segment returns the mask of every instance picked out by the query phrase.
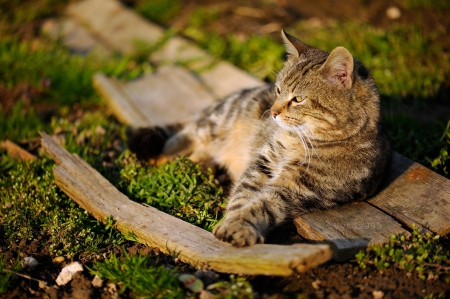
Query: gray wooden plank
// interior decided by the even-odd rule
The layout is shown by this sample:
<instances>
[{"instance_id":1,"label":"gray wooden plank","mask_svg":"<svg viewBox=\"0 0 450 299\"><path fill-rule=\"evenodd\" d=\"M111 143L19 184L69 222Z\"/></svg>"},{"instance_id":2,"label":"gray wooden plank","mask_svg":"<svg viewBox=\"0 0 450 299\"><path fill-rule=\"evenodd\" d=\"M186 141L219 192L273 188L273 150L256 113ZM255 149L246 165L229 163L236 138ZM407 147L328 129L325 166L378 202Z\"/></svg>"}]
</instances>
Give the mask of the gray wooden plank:
<instances>
[{"instance_id":1,"label":"gray wooden plank","mask_svg":"<svg viewBox=\"0 0 450 299\"><path fill-rule=\"evenodd\" d=\"M182 122L187 120L207 106L216 101L215 99L203 84L192 74L187 70L183 68L175 66L164 66L159 68L156 72L124 84L123 86L129 93L143 113L145 113L153 125L165 125L169 123Z\"/></svg>"},{"instance_id":2,"label":"gray wooden plank","mask_svg":"<svg viewBox=\"0 0 450 299\"><path fill-rule=\"evenodd\" d=\"M135 100L124 90L122 83L113 78L109 78L99 72L98 74L94 75L93 84L95 88L106 102L116 117L123 123L136 127L140 127L151 126L152 124L151 120L147 116L136 104Z\"/></svg>"},{"instance_id":3,"label":"gray wooden plank","mask_svg":"<svg viewBox=\"0 0 450 299\"><path fill-rule=\"evenodd\" d=\"M108 78L101 74L96 74L94 78L94 86L104 98L117 117L123 122L135 127L142 127L156 125L164 125L170 123L176 123L186 121L206 106L214 102L215 99L193 74L183 68L175 66L164 66L159 68L156 72L139 78L129 82L120 82L112 78Z\"/></svg>"},{"instance_id":4,"label":"gray wooden plank","mask_svg":"<svg viewBox=\"0 0 450 299\"><path fill-rule=\"evenodd\" d=\"M136 41L153 44L161 40L164 36L163 28L147 21L115 0L84 0L70 5L67 12L75 21L86 26L92 34L110 48L128 54L133 53ZM150 60L158 64L175 64L180 63L195 71L199 71L199 76L211 91L219 98L241 89L255 87L264 83L234 66L225 62L213 63L216 59L193 43L179 36L173 36L167 40L163 47L150 56Z\"/></svg>"},{"instance_id":5,"label":"gray wooden plank","mask_svg":"<svg viewBox=\"0 0 450 299\"><path fill-rule=\"evenodd\" d=\"M386 185L376 196L368 201L371 204L391 215L409 227L414 224L419 225L433 232L444 236L450 232L450 181L425 167L397 153L394 153L392 165Z\"/></svg>"},{"instance_id":6,"label":"gray wooden plank","mask_svg":"<svg viewBox=\"0 0 450 299\"><path fill-rule=\"evenodd\" d=\"M322 242L330 245L333 252L333 259L340 261L352 259L358 251L372 245L385 243L392 234L408 234L396 220L374 207L364 202L359 202L335 208L330 210L320 211L299 216L294 221L297 231L308 240Z\"/></svg>"},{"instance_id":7,"label":"gray wooden plank","mask_svg":"<svg viewBox=\"0 0 450 299\"><path fill-rule=\"evenodd\" d=\"M61 38L63 43L71 49L75 53L85 55L89 53L93 53L99 57L108 57L111 53L111 51L95 38L87 29L80 25L75 21L69 18L64 18L59 20L55 19L50 19L45 21L42 27L42 31L53 39L57 39Z\"/></svg>"}]
</instances>

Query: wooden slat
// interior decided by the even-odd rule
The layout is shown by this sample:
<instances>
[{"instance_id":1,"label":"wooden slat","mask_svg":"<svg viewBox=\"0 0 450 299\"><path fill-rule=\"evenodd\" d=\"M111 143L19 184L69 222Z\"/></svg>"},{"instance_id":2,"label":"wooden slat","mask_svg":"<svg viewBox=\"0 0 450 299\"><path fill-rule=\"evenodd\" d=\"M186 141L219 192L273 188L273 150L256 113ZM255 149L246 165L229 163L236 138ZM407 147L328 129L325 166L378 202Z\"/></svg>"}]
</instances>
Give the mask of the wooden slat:
<instances>
[{"instance_id":1,"label":"wooden slat","mask_svg":"<svg viewBox=\"0 0 450 299\"><path fill-rule=\"evenodd\" d=\"M410 227L414 224L419 225L433 232L444 236L450 232L450 181L425 167L395 152L393 158L393 162L387 184L378 195L368 201L371 204L391 215L399 221Z\"/></svg>"},{"instance_id":2,"label":"wooden slat","mask_svg":"<svg viewBox=\"0 0 450 299\"><path fill-rule=\"evenodd\" d=\"M193 74L184 68L173 66L161 66L156 72L124 84L123 87L133 99L135 103L146 115L151 121L152 125L165 125L169 123L182 122L191 118L205 107L215 102L215 98Z\"/></svg>"},{"instance_id":3,"label":"wooden slat","mask_svg":"<svg viewBox=\"0 0 450 299\"><path fill-rule=\"evenodd\" d=\"M5 148L8 154L8 155L15 159L24 160L32 160L36 159L36 156L30 153L13 142L8 139L0 143L0 147Z\"/></svg>"},{"instance_id":4,"label":"wooden slat","mask_svg":"<svg viewBox=\"0 0 450 299\"><path fill-rule=\"evenodd\" d=\"M65 18L60 20L52 19L45 21L41 29L46 34L55 39L61 38L63 43L75 53L85 55L89 53L95 53L97 57L108 57L112 52L104 45L100 42L85 28L72 19L68 18Z\"/></svg>"},{"instance_id":5,"label":"wooden slat","mask_svg":"<svg viewBox=\"0 0 450 299\"><path fill-rule=\"evenodd\" d=\"M153 125L149 117L147 117L147 113L143 112L136 104L135 100L124 89L122 83L113 78L106 77L105 75L99 73L94 75L93 84L95 88L106 102L116 117L123 123L136 127L143 127Z\"/></svg>"},{"instance_id":6,"label":"wooden slat","mask_svg":"<svg viewBox=\"0 0 450 299\"><path fill-rule=\"evenodd\" d=\"M364 202L360 202L324 211L319 211L297 217L294 221L298 233L309 240L322 242L330 245L333 252L333 260L342 261L352 259L358 251L374 244L381 244L387 241L392 234L409 234L401 226L398 222L388 215L368 204Z\"/></svg>"},{"instance_id":7,"label":"wooden slat","mask_svg":"<svg viewBox=\"0 0 450 299\"><path fill-rule=\"evenodd\" d=\"M62 148L48 135L42 133L42 146L59 165L54 168L55 179L57 184L65 193L96 218L103 221L111 215L116 222L116 228L126 233L132 233L142 242L150 246L159 248L163 252L177 257L181 260L201 269L211 269L221 272L254 275L271 275L286 276L309 269L327 261L331 258L331 252L328 245L297 244L289 246L263 244L245 248L236 248L227 243L217 240L211 233L150 207L139 204L130 200L113 186L95 170L79 157L70 154Z\"/></svg>"},{"instance_id":8,"label":"wooden slat","mask_svg":"<svg viewBox=\"0 0 450 299\"><path fill-rule=\"evenodd\" d=\"M116 117L121 121L135 127L141 127L155 125L165 125L169 123L180 122L186 121L206 106L214 102L215 98L208 91L189 71L183 68L175 66L164 66L159 68L156 72L126 83L117 81L113 78L109 78L101 74L94 75L94 86L106 101Z\"/></svg>"},{"instance_id":9,"label":"wooden slat","mask_svg":"<svg viewBox=\"0 0 450 299\"><path fill-rule=\"evenodd\" d=\"M164 29L147 21L115 0L86 0L72 3L66 13L75 21L86 26L93 35L111 50L119 51L123 53L134 53L136 41L153 44L161 40L164 36ZM208 53L185 39L178 36L174 36L167 40L163 47L151 55L150 60L158 64L173 64L180 63L195 71L200 71L199 77L217 97L222 97L240 89L259 86L264 83L230 64L226 62L220 62L214 64L215 59Z\"/></svg>"}]
</instances>

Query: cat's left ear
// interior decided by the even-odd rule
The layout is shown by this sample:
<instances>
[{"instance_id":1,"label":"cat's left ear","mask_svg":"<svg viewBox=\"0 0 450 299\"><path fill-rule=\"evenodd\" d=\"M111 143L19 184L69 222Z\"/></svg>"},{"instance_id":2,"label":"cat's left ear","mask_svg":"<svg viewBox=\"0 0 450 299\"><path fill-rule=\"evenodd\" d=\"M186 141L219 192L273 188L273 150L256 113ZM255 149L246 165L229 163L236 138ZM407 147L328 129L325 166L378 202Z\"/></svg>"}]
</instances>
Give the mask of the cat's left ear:
<instances>
[{"instance_id":1,"label":"cat's left ear","mask_svg":"<svg viewBox=\"0 0 450 299\"><path fill-rule=\"evenodd\" d=\"M302 42L294 37L288 34L282 29L281 34L286 50L287 55L288 53L288 57L297 58L304 52L310 48L310 47L306 45Z\"/></svg>"},{"instance_id":2,"label":"cat's left ear","mask_svg":"<svg viewBox=\"0 0 450 299\"><path fill-rule=\"evenodd\" d=\"M345 47L339 46L332 51L326 61L321 68L324 79L340 88L350 89L352 85L353 81L353 72L354 64L353 57L349 51Z\"/></svg>"}]
</instances>

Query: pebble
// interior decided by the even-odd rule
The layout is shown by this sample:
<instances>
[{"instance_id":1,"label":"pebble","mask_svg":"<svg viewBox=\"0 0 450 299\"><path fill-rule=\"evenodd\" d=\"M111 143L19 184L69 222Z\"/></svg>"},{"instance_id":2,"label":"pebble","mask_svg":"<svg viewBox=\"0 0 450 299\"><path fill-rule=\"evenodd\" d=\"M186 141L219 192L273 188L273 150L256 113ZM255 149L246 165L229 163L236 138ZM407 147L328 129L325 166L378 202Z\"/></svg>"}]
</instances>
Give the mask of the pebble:
<instances>
[{"instance_id":1,"label":"pebble","mask_svg":"<svg viewBox=\"0 0 450 299\"><path fill-rule=\"evenodd\" d=\"M394 6L390 6L386 11L386 14L389 19L394 20L400 18L402 13L401 12L399 8Z\"/></svg>"},{"instance_id":2,"label":"pebble","mask_svg":"<svg viewBox=\"0 0 450 299\"><path fill-rule=\"evenodd\" d=\"M55 282L59 285L64 285L68 283L68 282L72 280L74 274L77 272L83 271L83 266L78 262L74 262L64 267L58 276Z\"/></svg>"},{"instance_id":3,"label":"pebble","mask_svg":"<svg viewBox=\"0 0 450 299\"><path fill-rule=\"evenodd\" d=\"M94 287L98 287L98 288L102 287L103 283L103 281L99 276L95 275L92 281L93 282L91 282Z\"/></svg>"},{"instance_id":4,"label":"pebble","mask_svg":"<svg viewBox=\"0 0 450 299\"><path fill-rule=\"evenodd\" d=\"M32 267L32 268L38 265L39 263L34 257L28 256L30 257L25 257L24 260L23 265L26 267Z\"/></svg>"},{"instance_id":5,"label":"pebble","mask_svg":"<svg viewBox=\"0 0 450 299\"><path fill-rule=\"evenodd\" d=\"M56 257L52 260L57 263L61 263L64 262L65 258L63 256L60 256Z\"/></svg>"}]
</instances>

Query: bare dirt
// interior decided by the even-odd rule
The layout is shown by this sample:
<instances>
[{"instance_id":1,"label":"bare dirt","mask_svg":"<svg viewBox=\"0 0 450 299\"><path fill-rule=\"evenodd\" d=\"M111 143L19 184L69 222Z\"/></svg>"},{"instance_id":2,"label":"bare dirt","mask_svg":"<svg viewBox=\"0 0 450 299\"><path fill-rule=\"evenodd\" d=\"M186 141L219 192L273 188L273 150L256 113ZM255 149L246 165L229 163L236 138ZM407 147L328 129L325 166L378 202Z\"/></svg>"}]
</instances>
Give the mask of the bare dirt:
<instances>
[{"instance_id":1,"label":"bare dirt","mask_svg":"<svg viewBox=\"0 0 450 299\"><path fill-rule=\"evenodd\" d=\"M330 19L357 18L377 26L386 27L392 26L396 23L411 23L420 18L423 34L440 33L435 41L445 51L450 51L450 35L444 33L446 28L450 28L450 14L444 11L437 13L425 9L412 11L406 10L398 3L389 0L381 1L369 0L365 1L355 0L332 2L326 0L304 1L291 1L283 0L265 1L249 0L239 1L239 6L230 1L212 0L187 0L180 16L173 20L170 25L183 26L194 9L200 5L221 6L221 17L209 25L223 34L230 32L243 35L256 34L272 34L278 38L279 29L289 26L295 20L304 19L313 22L325 22ZM370 266L366 269L361 269L355 261L344 263L330 262L308 272L285 278L275 277L249 277L256 298L413 298L422 298L430 294L444 293L446 298L450 298L450 285L445 282L443 277L421 280L417 276L398 269L389 269L381 272ZM50 255L44 237L31 242L24 240L18 243L11 244L6 240L0 240L0 252L8 260L18 257L33 256L41 263L34 268L24 268L19 272L30 277L16 276L8 293L4 294L1 298L118 298L117 287L104 283L99 287L93 286L92 281L93 277L86 268L80 273L76 274L73 280L66 286L56 286L55 280L62 268L74 260L54 261ZM196 273L207 285L221 279L228 279L227 275L221 274L198 272L193 268L181 263L150 248L129 242L123 247L131 254L139 253L151 255L156 263L165 265L170 268L178 267L179 272ZM296 233L294 226L289 224L269 236L268 241L273 243L286 244L303 241ZM389 18L386 14L387 9L394 6L400 9L401 17L394 20ZM120 298L133 298L132 293L121 293ZM31 93L25 88L18 88L17 93ZM113 252L123 256L122 249L116 247ZM37 280L45 281L48 285L44 288ZM128 0L126 4L133 6L136 1ZM256 10L241 9L250 7ZM295 294L305 295L299 297Z\"/></svg>"}]
</instances>

